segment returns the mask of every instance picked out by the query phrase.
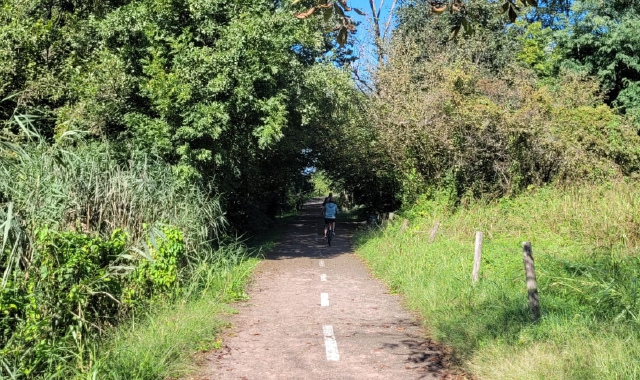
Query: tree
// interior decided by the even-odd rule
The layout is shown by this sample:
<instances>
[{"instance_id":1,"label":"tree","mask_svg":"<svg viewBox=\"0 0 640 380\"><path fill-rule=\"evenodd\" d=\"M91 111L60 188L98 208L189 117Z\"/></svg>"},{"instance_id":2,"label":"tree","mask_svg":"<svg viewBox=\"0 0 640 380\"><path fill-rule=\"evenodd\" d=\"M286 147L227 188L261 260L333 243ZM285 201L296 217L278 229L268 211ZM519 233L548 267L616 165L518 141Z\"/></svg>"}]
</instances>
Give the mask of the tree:
<instances>
[{"instance_id":1,"label":"tree","mask_svg":"<svg viewBox=\"0 0 640 380\"><path fill-rule=\"evenodd\" d=\"M637 32L640 27L640 6L638 2L621 0L605 1L584 0L574 3L572 15L566 19L563 29L556 34L558 48L566 58L562 63L565 67L584 71L599 78L606 97L607 103L617 107L622 111L634 116L640 121L640 57L637 52L640 51L640 37Z\"/></svg>"},{"instance_id":2,"label":"tree","mask_svg":"<svg viewBox=\"0 0 640 380\"><path fill-rule=\"evenodd\" d=\"M304 89L309 71L333 49L319 28L320 21L302 23L290 15L289 9L269 1L221 0L162 1L158 0L104 1L90 6L79 3L42 0L7 0L3 5L0 21L0 99L12 94L19 94L0 104L0 112L9 115L14 109L37 108L45 117L40 125L41 133L52 140L70 130L83 130L97 140L105 138L120 145L121 159L126 161L128 152L139 151L156 156L171 164L175 173L186 183L198 183L213 194L219 194L230 219L240 226L259 221L267 214L274 214L290 194L302 186L303 171L311 159L303 152L313 133L301 122L305 111L298 107L310 99L326 102L323 96L310 98ZM349 59L344 49L336 59Z\"/></svg>"},{"instance_id":3,"label":"tree","mask_svg":"<svg viewBox=\"0 0 640 380\"><path fill-rule=\"evenodd\" d=\"M452 27L452 31L454 38L462 30L469 35L472 31L472 22L480 20L481 22L486 19L485 15L476 13L479 3L472 0L429 0L417 4L427 6L431 14L438 15L448 11L451 15L456 15L455 22ZM335 8L339 20L342 24L339 28L338 42L342 45L347 42L347 31L354 31L355 27L347 12L353 11L363 15L360 9L347 7L347 0L317 0L317 4L305 11L296 14L296 18L305 19L311 16L319 9L333 11ZM383 2L376 6L375 0L369 0L373 23L374 41L380 57L384 57L383 45L379 43L388 30L388 22L382 29L379 17ZM513 23L524 8L531 6L536 7L539 0L504 0L500 5L502 12L508 16L509 20ZM407 3L404 7L412 7L414 3ZM329 20L325 11L325 23ZM393 0L392 11L397 1ZM489 4L497 4L490 1Z\"/></svg>"}]
</instances>

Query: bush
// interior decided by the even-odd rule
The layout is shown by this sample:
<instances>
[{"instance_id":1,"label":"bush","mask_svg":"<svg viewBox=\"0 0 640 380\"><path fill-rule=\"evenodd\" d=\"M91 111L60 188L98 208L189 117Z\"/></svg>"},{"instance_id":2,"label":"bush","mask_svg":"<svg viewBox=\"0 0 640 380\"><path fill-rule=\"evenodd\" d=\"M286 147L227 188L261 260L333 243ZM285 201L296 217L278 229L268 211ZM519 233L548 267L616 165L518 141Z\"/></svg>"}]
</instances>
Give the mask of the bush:
<instances>
[{"instance_id":1,"label":"bush","mask_svg":"<svg viewBox=\"0 0 640 380\"><path fill-rule=\"evenodd\" d=\"M138 300L146 301L156 295L166 294L179 285L179 270L185 266L185 245L182 232L174 226L165 225L160 228L160 234L150 234L147 240L145 259L141 260L131 275L131 282L127 287L123 301L127 304L135 304Z\"/></svg>"},{"instance_id":2,"label":"bush","mask_svg":"<svg viewBox=\"0 0 640 380\"><path fill-rule=\"evenodd\" d=\"M498 70L473 58L475 54L481 54L482 37L462 42L458 45L419 45L418 41L428 39L432 30L417 36L399 35L390 53L389 62L378 75L379 94L370 106L371 122L400 179L403 203L408 206L421 194L439 189L447 189L455 200L484 197L493 198L520 193L530 187L555 182L566 184L587 181L604 181L637 172L640 167L640 140L633 125L604 104L598 93L598 83L591 78L568 72L563 73L553 81L541 82L533 72L511 61Z\"/></svg>"},{"instance_id":3,"label":"bush","mask_svg":"<svg viewBox=\"0 0 640 380\"><path fill-rule=\"evenodd\" d=\"M138 308L147 307L155 301L165 301L178 294L188 278L189 260L198 262L198 252L217 249L211 242L221 236L224 220L218 201L196 186L177 182L169 165L134 152L128 155L114 152L109 145L89 143L79 140L50 144L33 134L33 141L20 144L0 143L0 272L2 279L0 286L0 378L12 374L28 378L51 376L67 377L76 367L81 370L91 361L89 346Z\"/></svg>"},{"instance_id":4,"label":"bush","mask_svg":"<svg viewBox=\"0 0 640 380\"><path fill-rule=\"evenodd\" d=\"M0 291L0 325L2 329L0 356L5 366L0 373L13 366L21 375L35 375L43 372L56 361L50 352L57 349L60 356L64 356L64 351L73 352L98 330L117 321L120 295L124 279L110 267L122 258L126 251L127 235L120 230L116 230L109 239L73 232L58 232L47 229L37 230L34 243L33 256L26 266L14 269L11 274L12 279Z\"/></svg>"}]
</instances>

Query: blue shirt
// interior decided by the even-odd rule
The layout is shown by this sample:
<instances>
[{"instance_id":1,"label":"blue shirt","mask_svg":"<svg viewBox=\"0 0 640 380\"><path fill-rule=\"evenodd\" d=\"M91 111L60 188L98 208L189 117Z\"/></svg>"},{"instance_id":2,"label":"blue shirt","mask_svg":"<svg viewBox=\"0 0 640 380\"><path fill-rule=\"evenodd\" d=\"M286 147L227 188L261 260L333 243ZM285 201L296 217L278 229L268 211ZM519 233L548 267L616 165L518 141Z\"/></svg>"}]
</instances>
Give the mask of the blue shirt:
<instances>
[{"instance_id":1,"label":"blue shirt","mask_svg":"<svg viewBox=\"0 0 640 380\"><path fill-rule=\"evenodd\" d=\"M329 202L325 204L325 218L330 219L334 219L336 216L338 212L338 207L335 203L331 202Z\"/></svg>"}]
</instances>

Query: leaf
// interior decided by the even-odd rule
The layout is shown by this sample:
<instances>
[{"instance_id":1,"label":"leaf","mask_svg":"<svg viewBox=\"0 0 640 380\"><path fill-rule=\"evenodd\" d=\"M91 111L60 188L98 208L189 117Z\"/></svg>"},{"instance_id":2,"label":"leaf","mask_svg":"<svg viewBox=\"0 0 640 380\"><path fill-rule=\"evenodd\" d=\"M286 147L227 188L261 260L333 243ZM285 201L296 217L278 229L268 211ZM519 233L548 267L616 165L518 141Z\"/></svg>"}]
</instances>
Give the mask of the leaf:
<instances>
[{"instance_id":1,"label":"leaf","mask_svg":"<svg viewBox=\"0 0 640 380\"><path fill-rule=\"evenodd\" d=\"M526 1L530 6L534 7L538 7L538 1L536 0L526 0Z\"/></svg>"},{"instance_id":2,"label":"leaf","mask_svg":"<svg viewBox=\"0 0 640 380\"><path fill-rule=\"evenodd\" d=\"M346 17L344 12L342 8L336 3L334 7L339 17L345 18Z\"/></svg>"},{"instance_id":3,"label":"leaf","mask_svg":"<svg viewBox=\"0 0 640 380\"><path fill-rule=\"evenodd\" d=\"M344 10L348 12L352 10L352 8L348 7L347 2L346 4L346 0L338 0L338 1L340 4L344 9Z\"/></svg>"},{"instance_id":4,"label":"leaf","mask_svg":"<svg viewBox=\"0 0 640 380\"><path fill-rule=\"evenodd\" d=\"M154 261L146 245L142 245L144 250L139 249L135 247L131 247L131 250L136 253L148 260L148 261L153 262L155 262Z\"/></svg>"},{"instance_id":5,"label":"leaf","mask_svg":"<svg viewBox=\"0 0 640 380\"><path fill-rule=\"evenodd\" d=\"M466 35L469 35L473 34L473 29L472 25L466 17L463 17L461 20L461 24L464 29Z\"/></svg>"},{"instance_id":6,"label":"leaf","mask_svg":"<svg viewBox=\"0 0 640 380\"><path fill-rule=\"evenodd\" d=\"M352 8L358 15L365 16L366 14L366 13L357 8Z\"/></svg>"},{"instance_id":7,"label":"leaf","mask_svg":"<svg viewBox=\"0 0 640 380\"><path fill-rule=\"evenodd\" d=\"M343 26L344 27L341 27L339 32L338 34L337 41L341 47L345 45L347 41L347 28Z\"/></svg>"},{"instance_id":8,"label":"leaf","mask_svg":"<svg viewBox=\"0 0 640 380\"><path fill-rule=\"evenodd\" d=\"M333 8L331 7L323 10L324 22L327 23L330 19L333 13Z\"/></svg>"},{"instance_id":9,"label":"leaf","mask_svg":"<svg viewBox=\"0 0 640 380\"><path fill-rule=\"evenodd\" d=\"M294 5L300 2L300 0L293 0L291 3L291 5Z\"/></svg>"},{"instance_id":10,"label":"leaf","mask_svg":"<svg viewBox=\"0 0 640 380\"><path fill-rule=\"evenodd\" d=\"M311 7L307 12L303 12L295 14L295 17L299 19L305 19L312 15L315 12L316 8L317 7Z\"/></svg>"},{"instance_id":11,"label":"leaf","mask_svg":"<svg viewBox=\"0 0 640 380\"><path fill-rule=\"evenodd\" d=\"M452 32L449 39L451 40L455 40L457 37L461 27L460 23L452 28Z\"/></svg>"},{"instance_id":12,"label":"leaf","mask_svg":"<svg viewBox=\"0 0 640 380\"><path fill-rule=\"evenodd\" d=\"M0 254L4 254L5 247L8 241L8 238L12 220L13 218L12 212L13 208L13 203L9 201L8 206L6 218L2 226L4 226L3 237L2 248L1 246Z\"/></svg>"}]
</instances>

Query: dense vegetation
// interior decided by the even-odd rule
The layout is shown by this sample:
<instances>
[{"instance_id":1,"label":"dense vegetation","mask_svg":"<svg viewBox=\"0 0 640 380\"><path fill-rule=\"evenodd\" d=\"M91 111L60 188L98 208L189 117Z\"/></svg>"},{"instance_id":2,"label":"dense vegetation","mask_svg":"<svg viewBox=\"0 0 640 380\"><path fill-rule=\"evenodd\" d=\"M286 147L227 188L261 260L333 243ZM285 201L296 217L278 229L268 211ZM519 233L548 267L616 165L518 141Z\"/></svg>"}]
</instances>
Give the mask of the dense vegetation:
<instances>
[{"instance_id":1,"label":"dense vegetation","mask_svg":"<svg viewBox=\"0 0 640 380\"><path fill-rule=\"evenodd\" d=\"M360 236L358 251L393 290L404 294L410 306L421 313L431 334L452 347L461 366L478 377L492 379L603 379L638 378L640 328L637 296L638 258L638 209L640 149L636 120L639 40L630 32L638 19L638 2L585 0L580 2L548 1L512 25L496 17L497 3L471 2L482 28L452 44L449 33L456 20L456 15L432 16L430 3L406 3L399 13L400 24L389 46L387 63L377 71L377 93L371 95L370 121L379 145L387 152L385 173L393 173L397 184L396 201L402 204L401 218ZM520 242L532 241L543 316L534 324L529 315ZM471 283L474 231L485 232L480 282ZM434 242L430 244L429 233L437 221L440 226ZM409 229L400 228L403 217L409 219Z\"/></svg>"},{"instance_id":2,"label":"dense vegetation","mask_svg":"<svg viewBox=\"0 0 640 380\"><path fill-rule=\"evenodd\" d=\"M543 349L562 350L546 337L552 322L563 332L576 326L597 342L622 342L622 335L637 339L635 291L629 290L638 267L633 259L638 223L632 212L640 167L639 109L638 2L625 0L541 1L536 9L520 9L514 24L512 12L501 13L502 4L483 0L464 1L464 12L434 13L444 2L425 1L401 2L392 39L377 42L379 55L364 92L358 90L349 68L354 54L344 35L354 26L340 12L348 7L341 2L319 17L294 18L317 1L143 0L84 1L0 0L0 321L0 378L63 377L164 378L182 373L189 349L220 345L209 337L221 326L207 314L222 308L219 303L244 297L242 286L254 262L251 251L233 237L269 226L276 215L294 209L316 187L340 192L344 202L378 212L401 209L418 227L438 219L462 232L444 228L427 261L443 261L442 250L460 252L471 227L462 220L471 212L503 212L508 224L485 225L488 236L507 236L498 251L518 240L515 217L529 201L551 207L568 198L578 209L590 209L603 194L627 212L626 216L593 237L604 216L615 214L594 210L583 226L571 215L559 217L556 227L521 228L518 233L545 236L541 246L555 282L545 282L541 293L555 296L541 325L531 327L523 320L512 269L487 273L502 291L496 293L484 282L459 305L460 288L439 277L423 284L466 312L438 322L441 304L414 304L432 318L436 335L454 346L477 373L494 378L480 362L494 351L511 350L517 332ZM397 269L425 259L402 248L374 258L371 249L396 238L383 235L364 245L363 252L384 275L403 277L393 288L421 297L414 282L434 267ZM509 329L499 340L491 333L497 326L467 325L470 314L484 311L482 301L508 300L503 320ZM603 294L590 299L567 284L578 281ZM633 350L607 361L606 369L637 357ZM621 372L603 372L603 376L624 376L638 369L621 365ZM172 313L197 322L175 325ZM582 252L568 243L579 238ZM588 335L605 325L603 336ZM580 304L579 318L568 318ZM558 227L569 224L582 233ZM572 373L570 366L556 373ZM597 310L605 302L607 313Z\"/></svg>"},{"instance_id":3,"label":"dense vegetation","mask_svg":"<svg viewBox=\"0 0 640 380\"><path fill-rule=\"evenodd\" d=\"M349 98L358 96L347 75L331 63L348 60L348 48L337 49L313 22L301 23L288 8L268 1L32 1L0 1L0 275L0 378L74 377L117 378L163 378L180 375L190 350L220 344L209 340L221 325L208 313L222 310L219 303L244 297L243 285L256 255L233 237L268 226L276 215L298 205L311 186L303 171L314 164L314 147L334 121L347 119L341 105ZM187 318L181 326L171 322L178 317Z\"/></svg>"}]
</instances>

